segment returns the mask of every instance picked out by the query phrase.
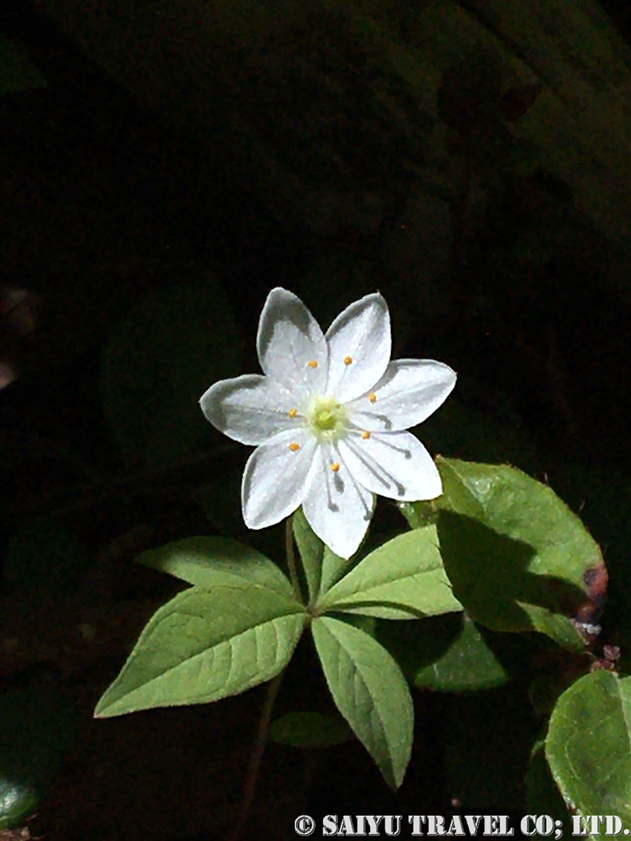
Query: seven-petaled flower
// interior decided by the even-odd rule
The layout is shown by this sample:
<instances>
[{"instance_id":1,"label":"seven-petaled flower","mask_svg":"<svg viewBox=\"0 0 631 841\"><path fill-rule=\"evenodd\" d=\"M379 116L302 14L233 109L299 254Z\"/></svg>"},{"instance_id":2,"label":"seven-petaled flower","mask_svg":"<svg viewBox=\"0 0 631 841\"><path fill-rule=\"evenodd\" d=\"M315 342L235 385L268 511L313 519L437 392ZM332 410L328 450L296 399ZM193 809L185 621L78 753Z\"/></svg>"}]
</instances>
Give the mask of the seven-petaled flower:
<instances>
[{"instance_id":1,"label":"seven-petaled flower","mask_svg":"<svg viewBox=\"0 0 631 841\"><path fill-rule=\"evenodd\" d=\"M215 383L201 398L201 407L207 419L224 434L241 443L256 446L245 467L242 483L242 506L245 525L255 530L277 523L301 506L313 530L337 555L347 559L358 549L373 512L373 493L401 501L436 498L443 490L436 466L424 446L407 429L425 420L443 403L455 385L456 375L448 365L432 360L390 360L391 344L390 318L386 302L379 293L367 295L346 308L324 333L300 299L280 287L270 291L260 318L257 339L258 356L264 375L249 374Z\"/></svg>"}]
</instances>

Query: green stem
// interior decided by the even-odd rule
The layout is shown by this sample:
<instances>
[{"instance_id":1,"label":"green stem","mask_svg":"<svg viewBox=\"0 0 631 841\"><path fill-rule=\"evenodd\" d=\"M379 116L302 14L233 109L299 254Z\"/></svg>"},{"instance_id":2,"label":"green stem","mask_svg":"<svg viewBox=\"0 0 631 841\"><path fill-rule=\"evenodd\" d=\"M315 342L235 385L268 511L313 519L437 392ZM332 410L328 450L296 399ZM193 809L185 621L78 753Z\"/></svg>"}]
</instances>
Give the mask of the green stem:
<instances>
[{"instance_id":1,"label":"green stem","mask_svg":"<svg viewBox=\"0 0 631 841\"><path fill-rule=\"evenodd\" d=\"M303 605L303 600L297 570L293 538L293 515L286 519L285 524L285 546L287 563L291 581L296 599Z\"/></svg>"},{"instance_id":2,"label":"green stem","mask_svg":"<svg viewBox=\"0 0 631 841\"><path fill-rule=\"evenodd\" d=\"M237 820L232 832L228 837L228 841L239 841L241 835L249 817L254 800L255 792L262 759L266 744L273 706L284 675L284 669L268 684L267 693L258 726L257 732L244 783Z\"/></svg>"}]
</instances>

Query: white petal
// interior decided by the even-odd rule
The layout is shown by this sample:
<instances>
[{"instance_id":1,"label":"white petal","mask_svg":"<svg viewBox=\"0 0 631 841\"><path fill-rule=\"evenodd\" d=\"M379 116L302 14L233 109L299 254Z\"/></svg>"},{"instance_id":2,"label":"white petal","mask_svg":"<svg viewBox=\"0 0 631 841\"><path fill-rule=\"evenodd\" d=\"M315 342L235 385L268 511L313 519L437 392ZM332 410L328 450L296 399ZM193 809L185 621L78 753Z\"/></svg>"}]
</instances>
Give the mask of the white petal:
<instances>
[{"instance_id":1,"label":"white petal","mask_svg":"<svg viewBox=\"0 0 631 841\"><path fill-rule=\"evenodd\" d=\"M373 495L362 486L350 472L341 455L331 447L319 447L303 504L303 510L308 521L316 535L338 555L343 558L349 558L357 551L369 525L373 509ZM331 463L339 463L339 470L335 473L331 467Z\"/></svg>"},{"instance_id":2,"label":"white petal","mask_svg":"<svg viewBox=\"0 0 631 841\"><path fill-rule=\"evenodd\" d=\"M264 373L293 391L296 399L303 400L315 392L324 393L328 369L328 348L322 330L309 311L297 296L279 287L272 290L268 296L260 318L257 337L257 345L259 360Z\"/></svg>"},{"instance_id":3,"label":"white petal","mask_svg":"<svg viewBox=\"0 0 631 841\"><path fill-rule=\"evenodd\" d=\"M251 374L217 382L206 391L199 402L205 416L216 428L229 437L243 444L259 445L284 429L300 428L303 422L299 416L294 418L290 417L290 410L295 408L293 394L283 386L261 375Z\"/></svg>"},{"instance_id":4,"label":"white petal","mask_svg":"<svg viewBox=\"0 0 631 841\"><path fill-rule=\"evenodd\" d=\"M410 501L434 499L442 493L442 483L436 466L427 450L415 436L407 432L395 432L391 433L373 434L367 439L352 433L338 443L339 450L350 471L363 486L376 494L401 501Z\"/></svg>"},{"instance_id":5,"label":"white petal","mask_svg":"<svg viewBox=\"0 0 631 841\"><path fill-rule=\"evenodd\" d=\"M353 425L370 431L395 431L407 429L424 421L444 402L455 386L456 374L448 365L432 360L398 360L390 362L383 377L371 390L370 394L365 394L348 404Z\"/></svg>"},{"instance_id":6,"label":"white petal","mask_svg":"<svg viewBox=\"0 0 631 841\"><path fill-rule=\"evenodd\" d=\"M384 298L378 292L364 297L347 307L332 323L326 334L329 347L329 377L327 385L327 394L334 396L343 403L353 400L372 388L384 373L390 359L391 349L391 336L389 311Z\"/></svg>"},{"instance_id":7,"label":"white petal","mask_svg":"<svg viewBox=\"0 0 631 841\"><path fill-rule=\"evenodd\" d=\"M249 529L259 529L275 524L288 516L301 505L304 498L317 446L316 440L303 429L282 432L260 446L251 455L246 465L242 481L242 507L244 520ZM289 448L292 443L300 444L299 449L294 452Z\"/></svg>"}]
</instances>

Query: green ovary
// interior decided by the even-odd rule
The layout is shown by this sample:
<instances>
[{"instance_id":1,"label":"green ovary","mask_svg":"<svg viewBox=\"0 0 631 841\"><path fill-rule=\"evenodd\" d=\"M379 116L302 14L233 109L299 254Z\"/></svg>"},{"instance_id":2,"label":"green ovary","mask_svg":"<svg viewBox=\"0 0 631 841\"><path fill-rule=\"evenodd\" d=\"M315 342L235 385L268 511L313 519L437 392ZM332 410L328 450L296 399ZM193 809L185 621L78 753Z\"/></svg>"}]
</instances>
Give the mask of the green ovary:
<instances>
[{"instance_id":1,"label":"green ovary","mask_svg":"<svg viewBox=\"0 0 631 841\"><path fill-rule=\"evenodd\" d=\"M348 425L348 421L345 409L339 402L332 398L317 398L311 410L308 414L309 423L313 431L318 438L322 440L335 440L344 432Z\"/></svg>"}]
</instances>

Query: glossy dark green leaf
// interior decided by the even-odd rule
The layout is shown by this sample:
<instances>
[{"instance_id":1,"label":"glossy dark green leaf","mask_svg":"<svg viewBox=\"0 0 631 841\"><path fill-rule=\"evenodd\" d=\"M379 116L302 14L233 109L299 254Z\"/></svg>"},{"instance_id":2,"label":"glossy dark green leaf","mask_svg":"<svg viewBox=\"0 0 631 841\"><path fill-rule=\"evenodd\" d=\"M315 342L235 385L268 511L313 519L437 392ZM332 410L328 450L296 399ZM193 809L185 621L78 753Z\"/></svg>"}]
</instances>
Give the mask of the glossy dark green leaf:
<instances>
[{"instance_id":1,"label":"glossy dark green leaf","mask_svg":"<svg viewBox=\"0 0 631 841\"><path fill-rule=\"evenodd\" d=\"M438 459L445 493L437 501L440 511L438 531L443 559L456 596L475 620L495 631L541 631L563 646L576 651L584 650L584 642L573 622L579 611L589 604L589 580L604 568L600 550L581 522L549 487L507 465L488 465L443 459Z\"/></svg>"},{"instance_id":2,"label":"glossy dark green leaf","mask_svg":"<svg viewBox=\"0 0 631 841\"><path fill-rule=\"evenodd\" d=\"M572 810L584 815L616 815L624 822L627 834L631 833L631 677L620 678L611 671L599 670L578 680L560 697L550 719L545 751L554 778L565 800Z\"/></svg>"},{"instance_id":3,"label":"glossy dark green leaf","mask_svg":"<svg viewBox=\"0 0 631 841\"><path fill-rule=\"evenodd\" d=\"M212 702L244 691L276 676L288 663L303 630L306 616L302 605L266 587L247 581L214 584L210 591L195 587L181 593L157 611L147 624L121 672L100 700L95 711L96 717L110 717L149 708Z\"/></svg>"},{"instance_id":4,"label":"glossy dark green leaf","mask_svg":"<svg viewBox=\"0 0 631 841\"><path fill-rule=\"evenodd\" d=\"M556 820L560 820L569 826L569 817L567 808L552 776L545 754L545 738L539 738L535 744L532 751L525 782L526 792L526 808L529 813L537 815L549 815ZM572 831L568 827L567 834Z\"/></svg>"},{"instance_id":5,"label":"glossy dark green leaf","mask_svg":"<svg viewBox=\"0 0 631 841\"><path fill-rule=\"evenodd\" d=\"M36 809L37 805L72 747L76 738L78 719L73 702L64 694L53 688L29 687L0 694L0 830L23 825Z\"/></svg>"},{"instance_id":6,"label":"glossy dark green leaf","mask_svg":"<svg viewBox=\"0 0 631 841\"><path fill-rule=\"evenodd\" d=\"M129 462L141 461L150 466L173 464L199 450L210 440L212 428L204 418L199 406L200 397L215 381L241 373L239 335L225 293L218 282L209 275L197 282L182 284L159 290L133 309L112 331L103 356L101 385L106 414L122 454Z\"/></svg>"}]
</instances>

